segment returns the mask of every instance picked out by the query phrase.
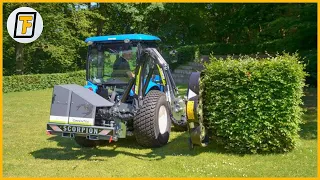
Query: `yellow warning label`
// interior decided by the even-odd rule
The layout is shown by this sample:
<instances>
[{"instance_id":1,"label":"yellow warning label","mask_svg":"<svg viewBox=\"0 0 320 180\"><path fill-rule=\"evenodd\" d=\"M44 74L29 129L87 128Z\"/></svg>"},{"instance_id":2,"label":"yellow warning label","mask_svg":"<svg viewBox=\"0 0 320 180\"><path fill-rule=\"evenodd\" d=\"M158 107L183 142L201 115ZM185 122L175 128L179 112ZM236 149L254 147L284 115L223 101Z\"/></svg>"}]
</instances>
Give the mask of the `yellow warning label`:
<instances>
[{"instance_id":1,"label":"yellow warning label","mask_svg":"<svg viewBox=\"0 0 320 180\"><path fill-rule=\"evenodd\" d=\"M195 119L194 114L194 101L188 101L187 104L187 118L190 119Z\"/></svg>"},{"instance_id":2,"label":"yellow warning label","mask_svg":"<svg viewBox=\"0 0 320 180\"><path fill-rule=\"evenodd\" d=\"M139 91L140 75L141 71L141 67L140 65L137 76L136 77L135 92L136 95L138 95Z\"/></svg>"},{"instance_id":3,"label":"yellow warning label","mask_svg":"<svg viewBox=\"0 0 320 180\"><path fill-rule=\"evenodd\" d=\"M157 63L158 70L160 74L160 76L162 80L163 85L166 85L166 79L165 79L163 71Z\"/></svg>"}]
</instances>

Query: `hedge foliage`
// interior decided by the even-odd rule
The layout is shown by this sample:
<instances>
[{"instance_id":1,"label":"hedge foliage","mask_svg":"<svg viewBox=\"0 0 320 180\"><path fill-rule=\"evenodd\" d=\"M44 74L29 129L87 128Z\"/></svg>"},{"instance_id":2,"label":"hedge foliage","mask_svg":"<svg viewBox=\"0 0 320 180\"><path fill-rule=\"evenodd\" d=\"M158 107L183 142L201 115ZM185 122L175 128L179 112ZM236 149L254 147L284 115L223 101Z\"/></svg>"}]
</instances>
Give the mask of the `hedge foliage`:
<instances>
[{"instance_id":1,"label":"hedge foliage","mask_svg":"<svg viewBox=\"0 0 320 180\"><path fill-rule=\"evenodd\" d=\"M214 43L210 43L212 44L207 44L199 45L199 54L203 55L207 55L211 54L211 53L220 55L233 54L250 54L258 52L258 51L254 45L252 44L226 44Z\"/></svg>"},{"instance_id":2,"label":"hedge foliage","mask_svg":"<svg viewBox=\"0 0 320 180\"><path fill-rule=\"evenodd\" d=\"M63 84L75 84L84 85L85 83L85 71L75 71L77 72L66 73L44 74L22 75L4 76L3 79L3 93L12 92L27 91L44 89L53 87L54 85Z\"/></svg>"},{"instance_id":3,"label":"hedge foliage","mask_svg":"<svg viewBox=\"0 0 320 180\"><path fill-rule=\"evenodd\" d=\"M204 119L206 124L219 144L222 145L229 151L237 153L263 153L286 152L294 149L298 137L299 125L301 121L302 109L300 106L302 104L303 88L305 84L304 80L306 75L304 71L304 65L300 63L297 53L293 55L285 54L282 56L278 56L259 60L248 57L243 57L237 60L230 57L225 60L218 60L211 57L210 63L205 65L204 75L201 81L203 102Z\"/></svg>"},{"instance_id":4,"label":"hedge foliage","mask_svg":"<svg viewBox=\"0 0 320 180\"><path fill-rule=\"evenodd\" d=\"M275 54L283 52L294 53L299 49L299 53L301 57L301 60L307 64L306 71L311 75L307 77L307 83L311 85L316 86L317 82L317 53L316 49L309 50L308 47L304 47L303 44L298 45L292 43L288 40L274 40L274 41L262 43L263 44L228 44L214 43L198 45L186 46L181 47L177 48L176 63L172 65L173 69L178 66L194 60L198 58L197 55L208 55L212 54L217 55L240 55L261 54L265 54L266 52L269 54Z\"/></svg>"},{"instance_id":5,"label":"hedge foliage","mask_svg":"<svg viewBox=\"0 0 320 180\"><path fill-rule=\"evenodd\" d=\"M293 53L299 50L303 51L307 50L303 46L299 47L296 45L290 45L290 42L282 40L277 40L258 44L230 44L214 43L195 45L184 46L177 48L177 61L181 63L188 61L192 61L196 58L195 56L196 54L203 55L208 55L212 54L219 55L240 55L240 54L244 55L262 53L268 52L270 54L274 54L285 51L286 52Z\"/></svg>"}]
</instances>

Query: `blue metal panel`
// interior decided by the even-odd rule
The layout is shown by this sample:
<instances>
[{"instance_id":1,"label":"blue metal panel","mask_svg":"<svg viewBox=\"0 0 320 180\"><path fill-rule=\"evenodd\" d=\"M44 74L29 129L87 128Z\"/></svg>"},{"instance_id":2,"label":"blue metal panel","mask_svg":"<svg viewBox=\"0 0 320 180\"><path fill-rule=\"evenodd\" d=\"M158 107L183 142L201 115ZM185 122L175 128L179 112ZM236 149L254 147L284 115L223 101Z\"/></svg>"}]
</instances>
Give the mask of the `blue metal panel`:
<instances>
[{"instance_id":1,"label":"blue metal panel","mask_svg":"<svg viewBox=\"0 0 320 180\"><path fill-rule=\"evenodd\" d=\"M158 87L160 90L161 91L163 92L163 88L162 85L161 85L156 82L159 82L161 80L159 75L155 75L154 79L151 79L148 85L146 91L146 95L150 90L151 89L154 87Z\"/></svg>"},{"instance_id":2,"label":"blue metal panel","mask_svg":"<svg viewBox=\"0 0 320 180\"><path fill-rule=\"evenodd\" d=\"M154 82L150 80L150 81L147 87L145 94L147 94L150 90L151 88L156 87L160 89L160 85L155 83Z\"/></svg>"},{"instance_id":3,"label":"blue metal panel","mask_svg":"<svg viewBox=\"0 0 320 180\"><path fill-rule=\"evenodd\" d=\"M85 42L107 42L118 41L122 41L127 39L131 40L150 41L160 41L160 38L159 38L155 36L143 34L124 34L122 35L114 35L102 36L90 37L85 40Z\"/></svg>"},{"instance_id":4,"label":"blue metal panel","mask_svg":"<svg viewBox=\"0 0 320 180\"><path fill-rule=\"evenodd\" d=\"M134 92L131 88L129 95L130 96L134 96Z\"/></svg>"},{"instance_id":5,"label":"blue metal panel","mask_svg":"<svg viewBox=\"0 0 320 180\"><path fill-rule=\"evenodd\" d=\"M91 88L94 93L95 91L95 94L98 89L98 86L94 84L89 81L87 81L87 85L83 86L88 89Z\"/></svg>"}]
</instances>

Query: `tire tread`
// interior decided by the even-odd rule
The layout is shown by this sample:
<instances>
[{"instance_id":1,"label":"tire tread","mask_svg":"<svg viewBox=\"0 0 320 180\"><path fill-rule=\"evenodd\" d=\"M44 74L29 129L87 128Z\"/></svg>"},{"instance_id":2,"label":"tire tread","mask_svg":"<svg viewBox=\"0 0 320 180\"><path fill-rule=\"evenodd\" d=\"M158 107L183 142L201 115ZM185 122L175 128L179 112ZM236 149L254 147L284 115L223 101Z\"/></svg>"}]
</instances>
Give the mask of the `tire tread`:
<instances>
[{"instance_id":1,"label":"tire tread","mask_svg":"<svg viewBox=\"0 0 320 180\"><path fill-rule=\"evenodd\" d=\"M155 128L154 130L155 123L154 119L156 108L157 103L161 96L165 96L166 95L162 92L157 90L151 90L144 99L142 108L139 109L136 116L135 117L133 123L135 135L137 141L141 146L148 147L159 147L163 145L157 140L155 133Z\"/></svg>"}]
</instances>

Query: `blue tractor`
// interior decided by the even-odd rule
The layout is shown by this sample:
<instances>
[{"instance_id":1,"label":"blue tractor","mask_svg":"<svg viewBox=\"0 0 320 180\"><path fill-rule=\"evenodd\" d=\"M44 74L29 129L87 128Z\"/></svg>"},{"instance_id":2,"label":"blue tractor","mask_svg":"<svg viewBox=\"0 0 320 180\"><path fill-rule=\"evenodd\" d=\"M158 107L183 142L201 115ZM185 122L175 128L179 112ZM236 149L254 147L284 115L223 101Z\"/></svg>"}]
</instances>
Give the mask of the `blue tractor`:
<instances>
[{"instance_id":1,"label":"blue tractor","mask_svg":"<svg viewBox=\"0 0 320 180\"><path fill-rule=\"evenodd\" d=\"M172 77L169 67L167 63L160 54L156 44L161 40L158 37L144 34L125 34L123 35L115 35L91 37L84 40L88 45L88 52L86 68L86 76L87 84L83 87L75 84L61 85L54 86L51 107L49 124L47 122L47 134L54 134L74 138L77 143L81 146L88 147L92 147L106 144L107 142L116 141L127 136L134 135L138 143L145 147L160 147L167 144L171 129L172 124L178 128L187 130L188 124L186 115L186 100L179 97L177 88ZM190 129L195 129L193 125ZM196 134L200 137L199 133Z\"/></svg>"}]
</instances>

